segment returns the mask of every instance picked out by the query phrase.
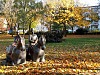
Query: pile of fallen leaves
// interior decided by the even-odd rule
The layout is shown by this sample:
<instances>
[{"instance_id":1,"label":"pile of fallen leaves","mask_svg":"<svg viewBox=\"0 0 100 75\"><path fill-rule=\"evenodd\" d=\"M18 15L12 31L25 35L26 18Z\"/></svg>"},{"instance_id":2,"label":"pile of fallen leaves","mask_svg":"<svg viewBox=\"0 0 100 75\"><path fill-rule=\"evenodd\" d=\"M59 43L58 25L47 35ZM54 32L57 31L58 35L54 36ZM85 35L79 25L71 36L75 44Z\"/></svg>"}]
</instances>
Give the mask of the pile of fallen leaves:
<instances>
[{"instance_id":1,"label":"pile of fallen leaves","mask_svg":"<svg viewBox=\"0 0 100 75\"><path fill-rule=\"evenodd\" d=\"M1 67L0 72L0 73L5 74L12 75L21 74L25 75L26 73L26 75L33 74L74 74L85 73L83 72L88 73L96 73L100 71L95 69L94 70L94 65L96 69L97 65L100 66L100 64L95 63L95 64L90 63L92 64L90 64L86 62L82 62L76 63L78 64L74 63L70 63L67 61L63 63L62 63L58 61L46 61L45 63L41 63L29 62L26 64L22 64L18 66L12 66L14 67L8 66L1 66L0 69ZM83 64L85 63L85 65Z\"/></svg>"},{"instance_id":2,"label":"pile of fallen leaves","mask_svg":"<svg viewBox=\"0 0 100 75\"><path fill-rule=\"evenodd\" d=\"M3 75L63 75L72 74L83 75L85 74L90 75L94 74L92 75L100 75L100 42L95 40L90 40L90 41L83 44L84 43L80 43L74 46L75 45L70 46L72 45L68 42L67 43L68 46L65 45L67 44L62 45L64 44L59 45L58 43L56 47L54 46L50 47L52 46L47 46L46 51L45 49L46 56L45 54L46 62L42 62L38 63L30 61L28 61L24 64L22 64L14 66L2 66L0 63L0 75L2 74ZM9 45L8 40L9 39L5 39L8 41L4 41L3 39L0 39L2 43L1 45L0 43L0 62L2 62L6 55L5 50L6 46ZM93 45L91 41L93 41L94 42ZM11 39L10 39L9 42L13 40ZM75 43L74 41L73 43Z\"/></svg>"},{"instance_id":3,"label":"pile of fallen leaves","mask_svg":"<svg viewBox=\"0 0 100 75\"><path fill-rule=\"evenodd\" d=\"M38 63L30 61L28 61L24 64L21 64L17 66L0 66L0 74L13 75L18 75L16 74L25 75L40 74L38 75L42 74L41 75L43 74L48 75L58 74L56 75L61 74L59 75L64 74L82 74L87 73L85 74L91 73L96 74L100 72L100 53L98 52L74 52L75 51L71 52L67 52L51 51L49 52L48 50L48 53L46 55L46 62L42 62ZM4 54L3 55L4 57Z\"/></svg>"}]
</instances>

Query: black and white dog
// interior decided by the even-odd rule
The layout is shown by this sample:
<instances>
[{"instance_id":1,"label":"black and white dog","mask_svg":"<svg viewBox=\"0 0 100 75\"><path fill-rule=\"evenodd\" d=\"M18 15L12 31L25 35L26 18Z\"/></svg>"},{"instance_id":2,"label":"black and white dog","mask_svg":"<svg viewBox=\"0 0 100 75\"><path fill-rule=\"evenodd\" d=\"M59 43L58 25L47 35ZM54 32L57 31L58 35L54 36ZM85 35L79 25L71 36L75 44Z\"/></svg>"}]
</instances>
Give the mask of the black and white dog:
<instances>
[{"instance_id":1,"label":"black and white dog","mask_svg":"<svg viewBox=\"0 0 100 75\"><path fill-rule=\"evenodd\" d=\"M12 45L14 44L8 46L7 48L6 46L6 65L14 65L21 64L26 62L26 52L25 45L25 41L24 37L20 37L20 38L21 39L16 42L16 46Z\"/></svg>"},{"instance_id":2,"label":"black and white dog","mask_svg":"<svg viewBox=\"0 0 100 75\"><path fill-rule=\"evenodd\" d=\"M36 43L33 45L31 44L28 48L27 56L29 56L29 53L31 58L29 59L35 62L45 62L45 52L44 51L46 47L45 45L46 43L46 37L45 39L44 35L41 35L38 39L33 37L37 37L35 36L31 37L32 40L33 38L33 42L30 43Z\"/></svg>"}]
</instances>

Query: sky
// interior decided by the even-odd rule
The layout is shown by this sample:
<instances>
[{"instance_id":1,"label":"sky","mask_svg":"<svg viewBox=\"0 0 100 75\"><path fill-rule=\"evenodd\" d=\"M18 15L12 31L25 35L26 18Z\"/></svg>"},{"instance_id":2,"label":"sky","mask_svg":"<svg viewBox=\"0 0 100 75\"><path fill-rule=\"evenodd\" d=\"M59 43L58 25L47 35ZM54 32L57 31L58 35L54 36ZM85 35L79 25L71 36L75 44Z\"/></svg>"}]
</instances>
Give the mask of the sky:
<instances>
[{"instance_id":1,"label":"sky","mask_svg":"<svg viewBox=\"0 0 100 75\"><path fill-rule=\"evenodd\" d=\"M98 4L100 1L100 0L80 0L78 1L84 5L93 6L98 5ZM46 1L44 0L36 0L39 1ZM74 0L76 1L78 0Z\"/></svg>"},{"instance_id":2,"label":"sky","mask_svg":"<svg viewBox=\"0 0 100 75\"><path fill-rule=\"evenodd\" d=\"M79 0L80 2L81 3L82 3L89 6L93 6L98 5L98 4L100 0Z\"/></svg>"}]
</instances>

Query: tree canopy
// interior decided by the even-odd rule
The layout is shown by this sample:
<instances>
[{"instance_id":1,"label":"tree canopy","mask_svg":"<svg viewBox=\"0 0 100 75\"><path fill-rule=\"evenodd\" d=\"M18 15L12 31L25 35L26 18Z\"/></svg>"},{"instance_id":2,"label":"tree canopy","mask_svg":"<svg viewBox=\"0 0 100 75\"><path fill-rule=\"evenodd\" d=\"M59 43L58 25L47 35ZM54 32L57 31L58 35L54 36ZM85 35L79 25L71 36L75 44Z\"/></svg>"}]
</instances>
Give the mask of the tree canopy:
<instances>
[{"instance_id":1,"label":"tree canopy","mask_svg":"<svg viewBox=\"0 0 100 75\"><path fill-rule=\"evenodd\" d=\"M27 28L29 25L33 25L33 23L31 22L36 21L37 21L38 17L42 16L39 14L43 14L43 6L42 2L40 2L36 3L35 0L15 0L14 3L14 8L16 8L17 12L16 17L17 15L17 23L19 23L21 25L22 24L23 29ZM30 26L30 27L34 27L34 26ZM35 25L35 22L34 24ZM30 29L31 28L29 28L29 29ZM32 23L32 24L31 24L31 23Z\"/></svg>"},{"instance_id":2,"label":"tree canopy","mask_svg":"<svg viewBox=\"0 0 100 75\"><path fill-rule=\"evenodd\" d=\"M37 2L34 0L6 0L5 5L4 9L3 7L4 14L8 22L10 28L11 27L12 27L18 25L17 27L19 28L17 29L23 29L23 34L24 32L24 30L28 28L29 27L33 27L35 26L30 26L28 25L33 25L32 21L33 22L34 22L38 21L41 16L43 13L44 12L43 7L43 3L41 2ZM36 24L35 22L34 25Z\"/></svg>"},{"instance_id":3,"label":"tree canopy","mask_svg":"<svg viewBox=\"0 0 100 75\"><path fill-rule=\"evenodd\" d=\"M52 23L50 25L55 22L59 24L59 25L63 25L65 30L66 30L66 26L70 26L73 30L73 27L77 25L77 26L81 27L82 26L89 26L89 25L91 22L91 20L98 20L98 19L95 12L91 11L88 7L86 8L87 7L83 7L76 5L75 6L74 0L58 0L60 1L56 0L58 1L53 1L53 4L52 1L49 1L47 4L47 10L45 14L46 14L45 19L48 23ZM89 13L91 15L88 15L87 14L87 17L85 13ZM94 15L96 16L93 16Z\"/></svg>"},{"instance_id":4,"label":"tree canopy","mask_svg":"<svg viewBox=\"0 0 100 75\"><path fill-rule=\"evenodd\" d=\"M18 26L19 24L18 29L23 29L23 33L25 28L26 29L29 27L27 26L32 27L36 27L36 26L40 19L41 20L44 22L46 22L46 24L51 31L51 27L53 24L54 23L62 26L63 24L63 30L66 30L66 26L68 26L72 28L73 30L73 27L77 25L78 26L88 26L91 22L91 21L95 20L96 22L98 19L98 17L96 13L92 11L87 8L83 7L81 7L75 4L74 0L46 0L45 5L40 1L41 2L37 2L34 0L6 0L5 6L4 9L4 13L7 19L8 23L10 26L11 27L17 24ZM87 14L88 13L90 14ZM32 26L29 26L30 25Z\"/></svg>"}]
</instances>

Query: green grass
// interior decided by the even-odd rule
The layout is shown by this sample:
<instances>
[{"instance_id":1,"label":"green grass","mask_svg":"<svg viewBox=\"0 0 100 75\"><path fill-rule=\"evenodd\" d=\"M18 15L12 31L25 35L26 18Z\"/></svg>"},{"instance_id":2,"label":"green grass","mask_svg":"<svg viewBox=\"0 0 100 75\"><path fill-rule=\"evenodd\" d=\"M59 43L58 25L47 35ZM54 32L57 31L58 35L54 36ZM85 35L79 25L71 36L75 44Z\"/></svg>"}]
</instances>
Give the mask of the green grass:
<instances>
[{"instance_id":1,"label":"green grass","mask_svg":"<svg viewBox=\"0 0 100 75\"><path fill-rule=\"evenodd\" d=\"M47 43L46 46L48 50L50 49L63 50L77 50L79 49L92 48L90 49L95 48L93 49L98 48L95 50L100 50L100 46L99 48L100 44L100 38L67 38L62 41L63 42L57 43ZM0 50L3 50L1 49L9 45L13 42L13 39L0 39ZM26 43L28 43L28 39L26 39Z\"/></svg>"},{"instance_id":2,"label":"green grass","mask_svg":"<svg viewBox=\"0 0 100 75\"><path fill-rule=\"evenodd\" d=\"M4 45L8 45L12 43L13 41L13 39L0 39L0 44L6 46Z\"/></svg>"},{"instance_id":3,"label":"green grass","mask_svg":"<svg viewBox=\"0 0 100 75\"><path fill-rule=\"evenodd\" d=\"M67 38L62 41L63 42L57 43L47 43L47 45L46 46L50 48L50 47L54 49L57 48L59 50L60 49L61 51L61 47L63 50L73 50L71 51L76 50L88 48L91 49L93 48L93 51L95 49L96 50L100 50L100 46L99 48L100 44L100 38Z\"/></svg>"},{"instance_id":4,"label":"green grass","mask_svg":"<svg viewBox=\"0 0 100 75\"><path fill-rule=\"evenodd\" d=\"M0 70L1 72L6 70L7 72L9 72L8 74L11 74L12 73L12 74L15 74L16 73L17 74L18 71L22 71L24 75L24 73L26 74L27 73L29 72L30 73L30 70L32 70L31 73L33 73L34 70L36 69L37 72L35 72L39 74L38 72L43 72L47 70L48 70L46 73L48 72L51 71L51 74L54 74L54 70L53 69L55 69L59 73L59 69L61 69L61 72L60 72L63 75L63 73L62 73L62 69L63 71L67 71L65 72L65 75L67 72L72 74L72 73L77 73L80 74L80 73L83 73L84 74L84 73L88 73L89 72L92 73L93 72L93 73L96 73L99 72L99 67L100 67L100 58L99 57L100 57L100 38L67 38L62 41L62 42L59 43L48 43L46 44L46 50L45 50L45 53L46 53L46 62L44 64L39 64L39 65L37 65L38 63L37 64L33 64L32 62L28 62L28 64L27 64L25 66L23 65L23 66L21 66L20 65L16 67L15 65L14 67L7 67L5 66L5 67L1 67ZM13 39L10 38L10 39L4 39L4 38L0 39L0 59L2 61L2 59L5 59L5 53L4 52L5 52L5 48L6 48L6 46L10 45L13 42ZM23 70L25 70L27 67L29 70L27 72L23 72ZM28 43L28 39L26 39L26 43ZM94 69L97 69L95 70L96 72L93 71ZM42 68L40 69L40 67ZM73 69L75 70L73 71ZM14 72L12 70L14 70ZM85 72L83 73L83 71ZM92 72L90 72L90 71L92 71ZM62 62L64 62L62 63ZM85 63L83 64L83 63ZM61 64L59 65L59 64ZM84 65L84 64L86 64ZM39 66L39 65L41 65ZM45 65L47 65L45 66ZM64 66L64 65L66 65ZM91 70L89 71L89 70ZM32 64L33 64L33 65ZM58 64L58 65L57 64ZM38 67L37 66L38 66ZM34 69L35 68L35 69ZM11 72L10 71L11 71ZM48 74L49 74L49 73Z\"/></svg>"},{"instance_id":5,"label":"green grass","mask_svg":"<svg viewBox=\"0 0 100 75\"><path fill-rule=\"evenodd\" d=\"M80 45L81 46L86 45L86 44L91 46L92 45L100 45L100 38L65 38L67 39L63 39L63 41L59 43L47 43L47 46L53 46L57 47L58 46L66 46L64 47L69 46L79 46ZM12 43L13 41L13 39L0 39L0 44L2 44L7 45ZM26 38L26 43L28 43L28 40Z\"/></svg>"},{"instance_id":6,"label":"green grass","mask_svg":"<svg viewBox=\"0 0 100 75\"><path fill-rule=\"evenodd\" d=\"M55 46L59 46L57 45L62 46L80 46L78 45L82 46L86 44L89 45L100 45L100 38L66 38L68 39L64 39L62 42L58 43L47 43L47 45Z\"/></svg>"}]
</instances>

